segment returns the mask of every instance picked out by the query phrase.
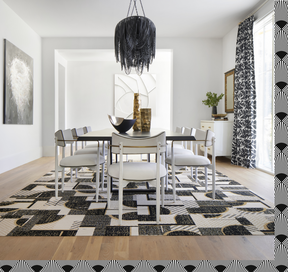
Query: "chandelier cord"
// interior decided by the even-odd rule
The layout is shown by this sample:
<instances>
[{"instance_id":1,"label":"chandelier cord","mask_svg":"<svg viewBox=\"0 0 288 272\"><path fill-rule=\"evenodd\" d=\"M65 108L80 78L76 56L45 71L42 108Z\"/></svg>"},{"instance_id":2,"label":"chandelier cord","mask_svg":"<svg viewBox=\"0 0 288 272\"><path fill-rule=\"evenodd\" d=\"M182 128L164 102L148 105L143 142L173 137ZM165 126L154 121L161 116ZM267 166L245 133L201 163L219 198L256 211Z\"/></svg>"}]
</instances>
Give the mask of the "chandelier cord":
<instances>
[{"instance_id":1,"label":"chandelier cord","mask_svg":"<svg viewBox=\"0 0 288 272\"><path fill-rule=\"evenodd\" d=\"M134 7L136 11L136 15L139 16L136 1L137 3L137 0L133 0L134 3L133 6L131 13L130 17L131 16L132 16L134 11ZM141 7L144 17L146 17L145 14L143 6L142 1L140 0ZM129 14L131 7L132 0L130 0L129 8L128 9L127 16L128 18Z\"/></svg>"},{"instance_id":2,"label":"chandelier cord","mask_svg":"<svg viewBox=\"0 0 288 272\"><path fill-rule=\"evenodd\" d=\"M125 17L128 17L131 6L132 0L130 0L129 8L128 9L127 16ZM134 9L134 5L133 8L132 13Z\"/></svg>"},{"instance_id":3,"label":"chandelier cord","mask_svg":"<svg viewBox=\"0 0 288 272\"><path fill-rule=\"evenodd\" d=\"M136 12L137 16L139 16L138 13L136 2L138 0L134 0L134 5L131 15L132 16L134 8L135 7Z\"/></svg>"},{"instance_id":4,"label":"chandelier cord","mask_svg":"<svg viewBox=\"0 0 288 272\"><path fill-rule=\"evenodd\" d=\"M144 7L143 9L142 1L140 0L140 2L142 9L144 17L147 17L145 16Z\"/></svg>"}]
</instances>

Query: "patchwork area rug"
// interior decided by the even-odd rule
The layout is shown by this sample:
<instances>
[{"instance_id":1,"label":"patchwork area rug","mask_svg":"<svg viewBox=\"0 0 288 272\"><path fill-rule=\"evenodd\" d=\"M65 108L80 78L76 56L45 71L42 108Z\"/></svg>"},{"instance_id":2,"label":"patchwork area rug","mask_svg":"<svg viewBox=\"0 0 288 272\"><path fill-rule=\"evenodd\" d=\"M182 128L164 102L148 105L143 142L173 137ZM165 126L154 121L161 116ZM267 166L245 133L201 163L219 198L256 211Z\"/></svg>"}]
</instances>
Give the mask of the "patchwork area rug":
<instances>
[{"instance_id":1,"label":"patchwork area rug","mask_svg":"<svg viewBox=\"0 0 288 272\"><path fill-rule=\"evenodd\" d=\"M124 206L122 226L119 226L118 213L118 195L117 191L112 194L110 210L106 206L106 183L103 191L100 190L99 202L95 203L95 174L85 168L78 172L78 179L74 175L71 183L69 173L66 173L64 194L60 189L58 201L54 196L54 170L48 173L13 195L5 201L0 203L0 236L129 236L152 235L183 236L222 235L274 235L274 209L273 204L269 203L237 182L221 173L216 172L216 200L212 201L212 191L205 192L204 169L198 168L198 183L190 174L190 170L180 169L177 173L177 201L173 202L170 171L169 175L169 189L165 193L165 207L161 207L160 224L156 225L155 206L155 192L139 192L139 189L151 188L148 183L128 183L129 192L124 192ZM211 189L211 173L208 172L209 178L208 189ZM117 180L113 184L113 188L117 190Z\"/></svg>"}]
</instances>

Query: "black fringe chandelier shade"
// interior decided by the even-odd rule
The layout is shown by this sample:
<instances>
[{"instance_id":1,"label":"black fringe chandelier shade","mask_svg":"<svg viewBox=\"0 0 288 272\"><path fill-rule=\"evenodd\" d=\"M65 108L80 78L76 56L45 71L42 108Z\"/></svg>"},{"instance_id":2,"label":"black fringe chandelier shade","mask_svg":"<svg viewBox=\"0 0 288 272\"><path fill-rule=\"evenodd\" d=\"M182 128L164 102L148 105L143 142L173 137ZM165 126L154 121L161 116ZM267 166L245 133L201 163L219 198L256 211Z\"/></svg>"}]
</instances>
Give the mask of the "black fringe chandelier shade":
<instances>
[{"instance_id":1,"label":"black fringe chandelier shade","mask_svg":"<svg viewBox=\"0 0 288 272\"><path fill-rule=\"evenodd\" d=\"M144 16L139 16L137 11L136 4L137 0L133 0L134 2L134 6L132 12L132 14L135 7L138 16L130 16L120 21L115 28L115 32L114 41L116 61L121 63L121 70L124 69L126 74L130 74L132 68L134 67L138 75L142 75L142 73L145 66L149 72L149 66L152 62L155 57L156 37L156 28L154 24L151 20ZM144 14L143 6L141 2L142 9ZM130 5L131 6L132 0L131 0ZM129 6L128 15L130 8Z\"/></svg>"}]
</instances>

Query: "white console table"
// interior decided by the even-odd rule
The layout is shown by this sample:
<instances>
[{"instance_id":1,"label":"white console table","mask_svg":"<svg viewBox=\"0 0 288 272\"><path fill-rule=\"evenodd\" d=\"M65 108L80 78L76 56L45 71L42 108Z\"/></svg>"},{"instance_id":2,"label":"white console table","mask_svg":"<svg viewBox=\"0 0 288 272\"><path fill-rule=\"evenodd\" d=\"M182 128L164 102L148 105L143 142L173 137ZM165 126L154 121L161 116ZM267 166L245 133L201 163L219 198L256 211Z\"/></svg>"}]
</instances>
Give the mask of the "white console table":
<instances>
[{"instance_id":1,"label":"white console table","mask_svg":"<svg viewBox=\"0 0 288 272\"><path fill-rule=\"evenodd\" d=\"M233 125L233 121L219 121L205 120L201 120L201 123L200 128L204 130L208 129L214 132L215 134L216 139L215 144L215 149L216 153L215 156L231 156L232 146ZM212 154L212 148L208 146L207 150L210 155ZM200 150L204 151L204 145L200 145Z\"/></svg>"}]
</instances>

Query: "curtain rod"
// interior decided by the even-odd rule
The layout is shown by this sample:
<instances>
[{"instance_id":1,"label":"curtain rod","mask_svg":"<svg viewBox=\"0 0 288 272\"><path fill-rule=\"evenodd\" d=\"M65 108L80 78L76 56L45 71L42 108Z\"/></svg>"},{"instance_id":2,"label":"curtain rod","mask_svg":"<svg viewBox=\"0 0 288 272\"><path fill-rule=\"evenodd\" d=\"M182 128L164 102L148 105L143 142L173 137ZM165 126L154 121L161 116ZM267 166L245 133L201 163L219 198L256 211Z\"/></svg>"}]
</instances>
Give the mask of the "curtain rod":
<instances>
[{"instance_id":1,"label":"curtain rod","mask_svg":"<svg viewBox=\"0 0 288 272\"><path fill-rule=\"evenodd\" d=\"M248 18L253 15L266 4L269 0L266 0L265 2L261 4L258 8L255 9L257 10L255 10L246 17L243 21L239 22L239 24L237 25L239 25L243 22Z\"/></svg>"}]
</instances>

